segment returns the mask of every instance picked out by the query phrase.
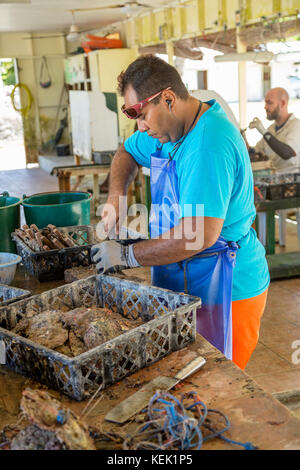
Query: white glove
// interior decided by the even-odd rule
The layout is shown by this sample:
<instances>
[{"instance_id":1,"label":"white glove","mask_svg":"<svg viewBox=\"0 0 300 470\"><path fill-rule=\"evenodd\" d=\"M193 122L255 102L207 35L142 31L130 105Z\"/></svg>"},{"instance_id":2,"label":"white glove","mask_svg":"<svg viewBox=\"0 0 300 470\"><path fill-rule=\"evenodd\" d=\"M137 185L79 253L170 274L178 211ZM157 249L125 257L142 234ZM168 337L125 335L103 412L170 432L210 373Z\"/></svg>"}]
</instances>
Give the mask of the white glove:
<instances>
[{"instance_id":1,"label":"white glove","mask_svg":"<svg viewBox=\"0 0 300 470\"><path fill-rule=\"evenodd\" d=\"M101 221L97 224L96 229L97 239L105 241L107 238L111 240L115 240L117 237L116 230L116 226L114 226L108 234L105 230L105 225L103 221Z\"/></svg>"},{"instance_id":2,"label":"white glove","mask_svg":"<svg viewBox=\"0 0 300 470\"><path fill-rule=\"evenodd\" d=\"M133 248L134 244L128 245L123 245L120 243L113 240L103 242L92 247L91 252L92 259L96 264L98 274L102 274L108 272L113 272L128 268L139 267L140 265L135 258Z\"/></svg>"},{"instance_id":3,"label":"white glove","mask_svg":"<svg viewBox=\"0 0 300 470\"><path fill-rule=\"evenodd\" d=\"M256 117L250 123L248 127L251 129L252 129L256 128L263 136L267 131L263 125L260 119Z\"/></svg>"}]
</instances>

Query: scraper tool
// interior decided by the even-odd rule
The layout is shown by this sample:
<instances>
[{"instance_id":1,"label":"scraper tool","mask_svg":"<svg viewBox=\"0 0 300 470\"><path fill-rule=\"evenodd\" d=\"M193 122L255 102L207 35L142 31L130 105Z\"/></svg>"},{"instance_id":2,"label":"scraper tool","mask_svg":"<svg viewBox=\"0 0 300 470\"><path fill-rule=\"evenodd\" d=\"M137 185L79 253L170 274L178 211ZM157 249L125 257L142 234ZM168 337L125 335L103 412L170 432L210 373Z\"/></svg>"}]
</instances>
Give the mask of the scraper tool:
<instances>
[{"instance_id":1,"label":"scraper tool","mask_svg":"<svg viewBox=\"0 0 300 470\"><path fill-rule=\"evenodd\" d=\"M203 366L206 362L204 358L199 356L190 362L173 377L165 376L160 376L154 379L135 393L110 410L105 417L105 420L121 424L125 422L148 405L149 401L157 390L169 390Z\"/></svg>"}]
</instances>

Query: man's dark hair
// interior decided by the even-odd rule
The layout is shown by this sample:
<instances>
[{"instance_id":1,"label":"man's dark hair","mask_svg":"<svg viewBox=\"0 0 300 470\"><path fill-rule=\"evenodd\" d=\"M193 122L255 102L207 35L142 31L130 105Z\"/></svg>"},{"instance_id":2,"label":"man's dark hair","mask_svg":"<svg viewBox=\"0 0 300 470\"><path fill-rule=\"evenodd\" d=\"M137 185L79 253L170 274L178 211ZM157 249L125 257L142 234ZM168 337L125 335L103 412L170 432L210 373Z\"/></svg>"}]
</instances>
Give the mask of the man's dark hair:
<instances>
[{"instance_id":1,"label":"man's dark hair","mask_svg":"<svg viewBox=\"0 0 300 470\"><path fill-rule=\"evenodd\" d=\"M122 97L125 93L127 88L130 84L135 91L139 101L144 99L168 87L171 87L176 96L184 100L188 99L189 95L187 90L179 74L175 68L163 60L153 55L143 55L130 64L127 69L120 74L118 78L118 90ZM159 96L157 102L161 99ZM156 99L152 102L155 103Z\"/></svg>"}]
</instances>

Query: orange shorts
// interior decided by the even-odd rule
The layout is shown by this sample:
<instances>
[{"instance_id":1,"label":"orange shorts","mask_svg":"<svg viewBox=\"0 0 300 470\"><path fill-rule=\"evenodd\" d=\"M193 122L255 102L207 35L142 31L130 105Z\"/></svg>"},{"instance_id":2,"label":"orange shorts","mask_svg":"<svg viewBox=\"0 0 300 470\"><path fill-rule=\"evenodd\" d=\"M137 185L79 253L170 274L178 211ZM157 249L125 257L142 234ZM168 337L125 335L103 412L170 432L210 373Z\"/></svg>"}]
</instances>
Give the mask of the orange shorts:
<instances>
[{"instance_id":1,"label":"orange shorts","mask_svg":"<svg viewBox=\"0 0 300 470\"><path fill-rule=\"evenodd\" d=\"M267 298L268 288L266 291L256 297L232 302L232 346L233 362L242 369L245 368L257 344L259 336L260 322L262 316L265 308Z\"/></svg>"}]
</instances>

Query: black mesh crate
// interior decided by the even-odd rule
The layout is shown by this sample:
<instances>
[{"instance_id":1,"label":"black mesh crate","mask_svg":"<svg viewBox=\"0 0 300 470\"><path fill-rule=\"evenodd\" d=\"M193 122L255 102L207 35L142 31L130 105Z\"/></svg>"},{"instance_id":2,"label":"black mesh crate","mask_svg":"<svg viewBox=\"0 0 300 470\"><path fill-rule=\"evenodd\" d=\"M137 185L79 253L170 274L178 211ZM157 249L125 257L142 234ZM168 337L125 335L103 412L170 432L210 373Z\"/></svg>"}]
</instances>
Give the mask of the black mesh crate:
<instances>
[{"instance_id":1,"label":"black mesh crate","mask_svg":"<svg viewBox=\"0 0 300 470\"><path fill-rule=\"evenodd\" d=\"M104 388L120 380L142 368L154 363L172 352L184 348L196 339L196 310L202 306L200 298L126 280L104 275L98 275L63 286L15 303L10 306L0 308L0 339L1 351L5 351L5 364L12 370L60 391L77 400L85 399L100 387ZM72 358L42 346L12 332L11 331L21 320L34 311L38 314L50 309L68 311L81 306L90 307L95 306L108 308L130 319L141 318L143 324L111 340L84 353Z\"/></svg>"},{"instance_id":2,"label":"black mesh crate","mask_svg":"<svg viewBox=\"0 0 300 470\"><path fill-rule=\"evenodd\" d=\"M254 184L254 201L257 202L263 201L266 200L267 196L267 192L268 186L266 183L257 183L259 184Z\"/></svg>"},{"instance_id":3,"label":"black mesh crate","mask_svg":"<svg viewBox=\"0 0 300 470\"><path fill-rule=\"evenodd\" d=\"M63 279L64 275L64 270L69 268L81 266L88 266L91 262L90 254L91 248L94 244L99 242L96 233L96 225L79 226L61 227L59 229L62 233L66 233L79 245L74 247L68 247L61 249L54 249L47 251L35 252L28 246L24 242L15 232L11 235L16 244L17 252L21 257L26 270L40 281L45 281Z\"/></svg>"},{"instance_id":4,"label":"black mesh crate","mask_svg":"<svg viewBox=\"0 0 300 470\"><path fill-rule=\"evenodd\" d=\"M55 249L47 251L35 252L29 247L24 242L16 233L12 233L12 239L16 242L17 252L22 258L22 262L29 273L40 281L58 280L64 278L64 270L80 266L88 266L92 263L90 254L92 246L101 241L97 236L96 229L97 225L85 225L81 226L59 227L60 231L69 235L78 246L72 247L68 247L61 249ZM129 229L124 229L122 233L124 237L128 235L128 238L136 238L141 235Z\"/></svg>"},{"instance_id":5,"label":"black mesh crate","mask_svg":"<svg viewBox=\"0 0 300 470\"><path fill-rule=\"evenodd\" d=\"M279 174L260 177L255 177L255 184L260 184L264 183L268 185L267 192L267 199L272 200L276 200L290 198L300 197L300 174L295 173L293 174Z\"/></svg>"}]
</instances>

